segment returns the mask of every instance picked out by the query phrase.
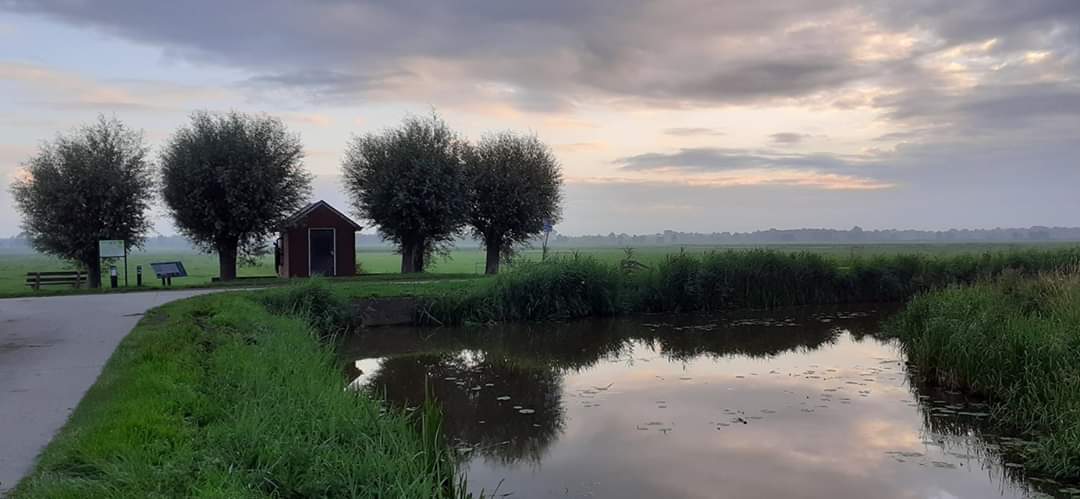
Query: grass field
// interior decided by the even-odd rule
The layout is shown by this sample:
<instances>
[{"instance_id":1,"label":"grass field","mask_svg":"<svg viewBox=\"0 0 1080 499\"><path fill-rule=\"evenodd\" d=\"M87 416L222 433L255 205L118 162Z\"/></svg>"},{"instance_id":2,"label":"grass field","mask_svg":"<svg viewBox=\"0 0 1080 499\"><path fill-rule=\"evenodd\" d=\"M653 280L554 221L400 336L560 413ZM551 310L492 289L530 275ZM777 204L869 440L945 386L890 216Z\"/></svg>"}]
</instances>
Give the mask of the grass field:
<instances>
[{"instance_id":1,"label":"grass field","mask_svg":"<svg viewBox=\"0 0 1080 499\"><path fill-rule=\"evenodd\" d=\"M717 249L764 247L793 252L804 251L838 257L908 254L949 255L1005 251L1021 248L1050 248L1080 246L1080 243L1007 244L941 244L928 243L922 244L812 245L738 246L684 246L648 247L633 250L635 258L647 264L660 261L664 256L682 251L698 254ZM157 287L161 284L155 279L148 263L178 260L184 263L190 277L174 279L173 286L206 286L217 273L217 256L197 253L133 253L128 260L128 281L131 286L135 285L136 266L143 265L144 286ZM0 253L0 297L31 294L25 283L25 276L27 272L65 270L73 268L70 264L49 256L34 254ZM427 272L438 274L481 274L484 267L484 253L479 248L453 250L447 258L437 258ZM363 249L358 251L358 261L362 272L374 274L394 274L400 270L400 256L389 250L373 250ZM592 256L602 261L616 262L624 257L624 251L616 248L560 248L549 251L549 255L556 257L577 254ZM272 257L264 257L254 266L241 266L238 271L239 276L268 276L273 274ZM541 254L539 248L519 252L519 260L540 260ZM117 261L121 285L123 286L123 261ZM63 287L52 287L51 290L60 291Z\"/></svg>"}]
</instances>

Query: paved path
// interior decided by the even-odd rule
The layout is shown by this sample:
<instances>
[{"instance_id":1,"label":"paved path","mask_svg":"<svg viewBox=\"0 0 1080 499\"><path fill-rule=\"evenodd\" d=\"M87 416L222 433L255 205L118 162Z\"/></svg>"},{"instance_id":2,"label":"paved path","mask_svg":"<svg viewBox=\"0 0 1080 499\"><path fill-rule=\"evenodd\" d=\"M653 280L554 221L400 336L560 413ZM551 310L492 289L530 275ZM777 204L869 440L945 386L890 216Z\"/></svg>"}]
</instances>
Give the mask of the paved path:
<instances>
[{"instance_id":1,"label":"paved path","mask_svg":"<svg viewBox=\"0 0 1080 499\"><path fill-rule=\"evenodd\" d=\"M147 310L167 302L213 291L204 289L177 291L0 299L0 496L11 488L30 471L37 455L66 421L70 413L101 372L103 366L122 338L126 336Z\"/></svg>"}]
</instances>

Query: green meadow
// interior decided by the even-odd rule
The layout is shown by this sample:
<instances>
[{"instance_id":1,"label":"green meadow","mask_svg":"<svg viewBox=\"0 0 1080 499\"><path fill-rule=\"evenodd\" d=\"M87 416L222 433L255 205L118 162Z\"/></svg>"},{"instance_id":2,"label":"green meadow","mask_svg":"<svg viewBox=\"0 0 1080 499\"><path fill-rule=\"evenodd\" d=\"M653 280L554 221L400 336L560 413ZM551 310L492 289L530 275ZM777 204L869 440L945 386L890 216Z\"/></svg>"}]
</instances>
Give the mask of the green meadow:
<instances>
[{"instance_id":1,"label":"green meadow","mask_svg":"<svg viewBox=\"0 0 1080 499\"><path fill-rule=\"evenodd\" d=\"M930 243L910 244L730 246L670 246L633 248L633 258L646 264L661 262L665 256L678 253L701 254L715 250L736 249L769 248L787 252L808 252L842 259L854 256L871 256L905 254L944 256L1006 251L1029 248L1047 249L1080 246L1080 243L1033 243L1029 244L961 243L942 244ZM149 264L155 262L180 260L190 276L173 280L173 286L207 286L218 273L216 256L211 254L167 252L134 252L128 259L128 284L134 287L136 280L136 267L142 265L144 274L144 287L160 287L161 283L155 279ZM68 270L74 268L71 264L50 256L36 254L0 252L0 296L24 295L33 293L25 284L25 277L28 272ZM435 258L428 270L430 274L482 274L484 266L484 252L477 247L451 250L446 256ZM400 256L390 249L359 249L357 260L362 274L395 274L400 270ZM617 248L560 248L549 249L549 257L589 256L601 261L614 263L626 257L625 250ZM238 270L238 276L273 276L272 256L259 258L255 265L243 265ZM516 258L518 262L541 260L541 249L527 249L519 252ZM123 261L117 260L112 263L118 267L120 286L124 281ZM67 290L62 286L52 286L40 294ZM107 285L107 277L102 281Z\"/></svg>"}]
</instances>

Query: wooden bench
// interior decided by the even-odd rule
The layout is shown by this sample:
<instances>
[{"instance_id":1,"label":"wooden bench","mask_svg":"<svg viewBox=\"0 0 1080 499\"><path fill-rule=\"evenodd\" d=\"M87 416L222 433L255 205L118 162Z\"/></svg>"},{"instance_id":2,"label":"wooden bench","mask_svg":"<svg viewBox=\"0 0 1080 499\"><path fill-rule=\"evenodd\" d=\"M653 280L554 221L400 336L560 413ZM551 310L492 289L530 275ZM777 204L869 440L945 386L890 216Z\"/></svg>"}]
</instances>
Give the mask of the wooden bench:
<instances>
[{"instance_id":1,"label":"wooden bench","mask_svg":"<svg viewBox=\"0 0 1080 499\"><path fill-rule=\"evenodd\" d=\"M36 290L40 289L41 286L54 285L69 285L75 288L80 288L88 282L88 273L82 271L74 270L72 271L40 272L29 272L26 276L26 284Z\"/></svg>"}]
</instances>

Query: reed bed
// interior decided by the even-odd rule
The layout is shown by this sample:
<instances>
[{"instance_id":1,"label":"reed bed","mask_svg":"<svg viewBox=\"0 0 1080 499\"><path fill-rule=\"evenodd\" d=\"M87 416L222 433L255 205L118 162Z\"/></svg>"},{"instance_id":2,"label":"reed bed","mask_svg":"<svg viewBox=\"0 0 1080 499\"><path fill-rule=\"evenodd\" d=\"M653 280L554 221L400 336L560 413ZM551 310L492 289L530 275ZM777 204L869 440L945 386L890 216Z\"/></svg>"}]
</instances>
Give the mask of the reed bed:
<instances>
[{"instance_id":1,"label":"reed bed","mask_svg":"<svg viewBox=\"0 0 1080 499\"><path fill-rule=\"evenodd\" d=\"M461 291L427 298L428 305L421 315L422 321L438 324L524 320L556 320L644 312L690 312L803 305L902 301L922 292L957 284L968 284L1009 272L1019 275L1034 275L1080 264L1080 247L1049 250L1024 250L994 253L934 256L919 254L837 258L809 252L787 252L764 249L715 251L695 254L675 253L652 265L641 264L630 251L621 262L613 263L575 254L542 262L523 262L495 278Z\"/></svg>"},{"instance_id":2,"label":"reed bed","mask_svg":"<svg viewBox=\"0 0 1080 499\"><path fill-rule=\"evenodd\" d=\"M987 396L993 407L992 421L1007 430L1027 436L1032 443L1025 447L1026 466L1031 471L1072 480L1080 479L1080 276L1074 272L1048 272L1032 280L1011 271L994 280L964 287L954 286L918 296L886 327L889 333L901 338L909 360L929 381Z\"/></svg>"}]
</instances>

